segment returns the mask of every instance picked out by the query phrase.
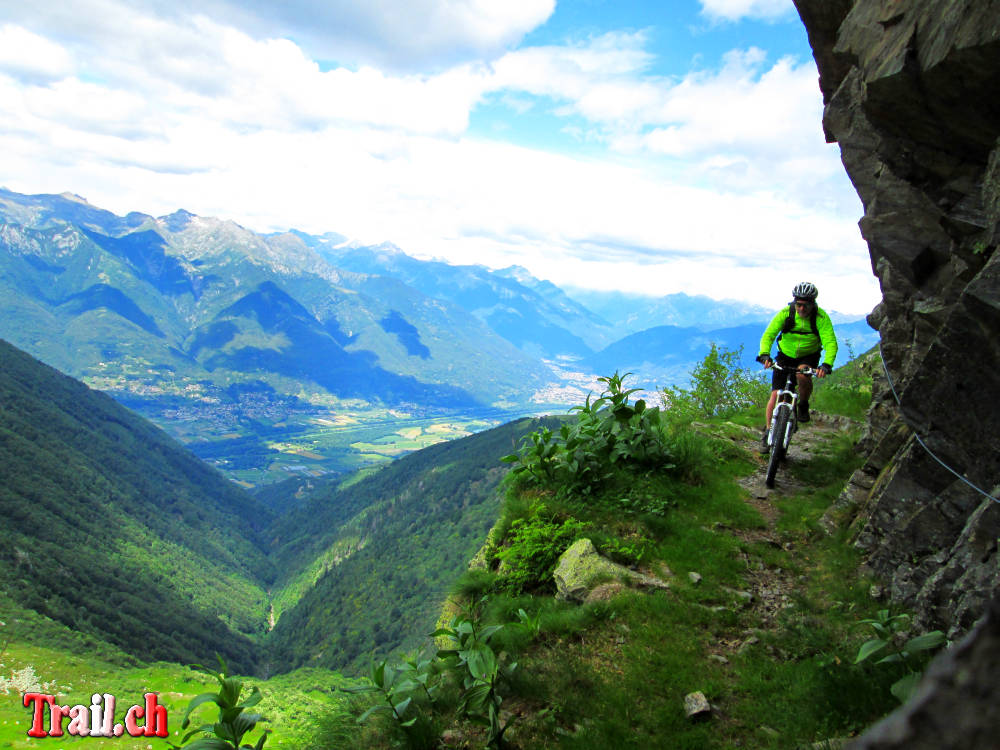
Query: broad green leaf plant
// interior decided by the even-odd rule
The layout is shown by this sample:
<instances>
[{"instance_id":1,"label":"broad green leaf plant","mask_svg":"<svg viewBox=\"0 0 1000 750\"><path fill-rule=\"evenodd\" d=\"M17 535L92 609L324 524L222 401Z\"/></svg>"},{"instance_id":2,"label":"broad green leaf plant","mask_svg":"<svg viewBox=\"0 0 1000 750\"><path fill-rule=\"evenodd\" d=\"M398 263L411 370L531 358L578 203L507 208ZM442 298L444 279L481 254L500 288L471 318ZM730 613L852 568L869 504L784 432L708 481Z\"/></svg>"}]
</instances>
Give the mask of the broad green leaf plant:
<instances>
[{"instance_id":1,"label":"broad green leaf plant","mask_svg":"<svg viewBox=\"0 0 1000 750\"><path fill-rule=\"evenodd\" d=\"M432 708L437 702L443 671L442 665L435 659L418 656L404 659L400 665L390 665L386 659L378 661L372 660L369 677L372 684L340 688L346 693L379 693L383 701L369 708L357 720L358 724L364 723L375 713L387 713L405 730L415 726L419 717L420 703Z\"/></svg>"},{"instance_id":2,"label":"broad green leaf plant","mask_svg":"<svg viewBox=\"0 0 1000 750\"><path fill-rule=\"evenodd\" d=\"M661 421L658 407L649 407L643 398L630 403L630 397L641 389L624 387L624 380L633 373L620 374L616 371L612 376L597 378L606 388L596 400L587 395L585 404L572 407L569 412L578 414L575 421L562 424L557 435L547 427L532 433L524 439L517 453L505 456L500 460L513 464L512 475L515 479L541 487L556 487L572 493L589 494L618 468L626 465L673 469L668 435Z\"/></svg>"},{"instance_id":3,"label":"broad green leaf plant","mask_svg":"<svg viewBox=\"0 0 1000 750\"><path fill-rule=\"evenodd\" d=\"M477 618L464 614L453 617L449 625L434 632L431 637L449 639L449 647L438 650L438 655L461 680L463 689L460 700L459 713L473 722L488 728L487 743L489 747L503 747L503 736L510 723L503 724L499 710L503 700L500 692L502 685L509 680L516 669L517 663L504 663L502 656L497 654L490 644L490 639L506 626L502 625L479 626Z\"/></svg>"},{"instance_id":4,"label":"broad green leaf plant","mask_svg":"<svg viewBox=\"0 0 1000 750\"><path fill-rule=\"evenodd\" d=\"M911 616L904 613L892 615L887 608L878 612L876 617L864 619L859 622L869 625L875 630L877 637L866 641L860 648L854 663L857 664L870 659L879 654L889 653L878 660L875 664L901 664L907 669L907 673L890 687L892 693L901 703L905 703L914 692L921 676L921 670L917 668L918 654L934 650L945 644L947 640L943 632L936 630L909 638L904 641L906 631L910 624Z\"/></svg>"},{"instance_id":5,"label":"broad green leaf plant","mask_svg":"<svg viewBox=\"0 0 1000 750\"><path fill-rule=\"evenodd\" d=\"M170 745L175 748L182 747L186 750L262 750L270 730L265 730L253 745L243 743L244 737L254 731L258 723L268 721L259 714L247 711L259 703L262 698L259 688L254 687L241 703L244 682L228 675L225 661L217 655L219 666L218 671L199 665L193 665L195 669L214 677L219 683L219 692L200 694L191 700L184 715L181 729L188 729L193 711L207 703L215 703L219 712L218 720L213 723L206 723L188 731L182 739L183 744L196 735L203 735L189 744Z\"/></svg>"},{"instance_id":6,"label":"broad green leaf plant","mask_svg":"<svg viewBox=\"0 0 1000 750\"><path fill-rule=\"evenodd\" d=\"M349 693L380 693L381 701L370 707L356 720L360 724L366 722L377 713L389 715L408 736L433 712L455 707L438 696L444 680L450 677L460 688L457 709L459 716L488 728L487 745L497 748L503 747L503 735L509 724L504 724L500 718L501 687L512 676L517 663L506 663L503 655L495 652L489 641L506 626L501 625L481 626L477 612L485 599L468 606L466 611L453 617L447 626L437 629L430 637L443 640L443 645L432 658L411 658L398 665L391 665L385 660L371 662L370 685L340 688Z\"/></svg>"}]
</instances>

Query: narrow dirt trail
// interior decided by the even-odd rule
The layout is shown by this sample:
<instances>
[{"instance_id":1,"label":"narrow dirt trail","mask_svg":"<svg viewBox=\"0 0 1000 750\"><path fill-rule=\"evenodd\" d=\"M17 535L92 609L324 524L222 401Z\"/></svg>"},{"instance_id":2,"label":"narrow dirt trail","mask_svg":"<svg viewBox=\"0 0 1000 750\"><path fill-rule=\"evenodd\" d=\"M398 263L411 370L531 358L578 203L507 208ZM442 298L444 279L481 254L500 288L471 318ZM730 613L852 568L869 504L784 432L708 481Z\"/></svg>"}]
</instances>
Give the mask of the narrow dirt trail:
<instances>
[{"instance_id":1,"label":"narrow dirt trail","mask_svg":"<svg viewBox=\"0 0 1000 750\"><path fill-rule=\"evenodd\" d=\"M809 490L809 484L795 478L789 468L797 462L803 462L820 452L829 450L830 442L837 436L858 426L849 418L813 412L811 422L801 426L794 436L786 459L779 470L773 490L764 486L768 456L759 454L760 430L745 427L744 437L737 437L734 442L754 457L756 468L753 473L736 481L749 492L745 501L758 512L765 522L763 527L732 532L750 545L763 544L791 555L799 554L804 541L796 536L783 533L777 528L781 513L778 504L782 499ZM758 556L744 552L747 591L751 596L749 606L763 629L775 628L780 612L791 605L792 594L804 585L804 581L786 568L767 564ZM752 634L743 634L752 638Z\"/></svg>"},{"instance_id":2,"label":"narrow dirt trail","mask_svg":"<svg viewBox=\"0 0 1000 750\"><path fill-rule=\"evenodd\" d=\"M832 438L857 426L856 422L844 417L813 412L811 422L800 426L794 435L785 460L779 469L773 489L765 487L765 478L768 456L759 454L760 431L746 427L748 439L737 442L755 458L758 468L754 473L738 481L750 494L749 503L759 511L772 528L777 516L773 500L785 496L790 496L809 489L807 484L794 479L788 465L807 460L818 451L825 450Z\"/></svg>"}]
</instances>

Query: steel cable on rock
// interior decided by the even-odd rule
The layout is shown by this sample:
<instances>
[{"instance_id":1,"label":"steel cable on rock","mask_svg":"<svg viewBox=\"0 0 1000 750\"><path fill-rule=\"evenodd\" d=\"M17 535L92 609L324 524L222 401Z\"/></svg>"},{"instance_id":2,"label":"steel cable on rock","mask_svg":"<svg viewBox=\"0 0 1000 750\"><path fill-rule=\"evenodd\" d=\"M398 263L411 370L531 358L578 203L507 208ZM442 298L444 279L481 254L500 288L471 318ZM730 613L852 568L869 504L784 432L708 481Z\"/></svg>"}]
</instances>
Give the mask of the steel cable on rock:
<instances>
[{"instance_id":1,"label":"steel cable on rock","mask_svg":"<svg viewBox=\"0 0 1000 750\"><path fill-rule=\"evenodd\" d=\"M900 398L895 388L883 355L881 341L879 344L879 354L890 389L900 409L900 413L907 425L913 433L915 439L934 460L963 482L979 493L995 502L1000 503L1000 498L994 496L983 490L951 467L935 454L927 445L918 433L916 429L906 420L902 407Z\"/></svg>"}]
</instances>

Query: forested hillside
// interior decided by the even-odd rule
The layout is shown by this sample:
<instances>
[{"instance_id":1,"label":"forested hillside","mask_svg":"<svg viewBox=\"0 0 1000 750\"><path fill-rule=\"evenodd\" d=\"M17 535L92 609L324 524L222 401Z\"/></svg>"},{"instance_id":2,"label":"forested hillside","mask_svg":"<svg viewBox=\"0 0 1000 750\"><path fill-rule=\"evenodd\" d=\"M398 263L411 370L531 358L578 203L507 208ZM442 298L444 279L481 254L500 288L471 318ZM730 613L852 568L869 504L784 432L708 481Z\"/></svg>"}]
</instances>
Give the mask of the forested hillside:
<instances>
[{"instance_id":1,"label":"forested hillside","mask_svg":"<svg viewBox=\"0 0 1000 750\"><path fill-rule=\"evenodd\" d=\"M277 670L309 665L357 671L366 667L372 648L381 655L401 647L415 648L433 627L448 588L466 567L470 557L482 544L500 509L496 488L505 471L498 458L514 449L523 435L539 427L540 421L526 419L455 441L439 444L409 455L352 485L340 486L332 482L315 486L301 505L277 522L272 537L274 563L285 577L276 583L275 608L281 616L268 639L268 663Z\"/></svg>"},{"instance_id":2,"label":"forested hillside","mask_svg":"<svg viewBox=\"0 0 1000 750\"><path fill-rule=\"evenodd\" d=\"M287 482L256 499L187 452L164 433L110 399L2 342L0 348L0 462L5 476L0 488L0 514L6 524L0 542L0 585L13 602L120 647L140 658L192 662L209 660L218 651L239 671L285 671L300 665L330 664L357 670L372 648L382 652L417 644L433 625L447 589L483 540L499 509L496 487L505 470L498 460L538 423L528 419L411 454L365 478Z\"/></svg>"},{"instance_id":3,"label":"forested hillside","mask_svg":"<svg viewBox=\"0 0 1000 750\"><path fill-rule=\"evenodd\" d=\"M265 588L275 575L261 539L272 514L156 428L106 397L48 367L0 340L0 516L5 524L0 539L0 584L13 600L76 629L110 642L142 658L187 662L208 659L217 651L245 671L253 668L255 657L250 637L262 634L266 626Z\"/></svg>"}]
</instances>

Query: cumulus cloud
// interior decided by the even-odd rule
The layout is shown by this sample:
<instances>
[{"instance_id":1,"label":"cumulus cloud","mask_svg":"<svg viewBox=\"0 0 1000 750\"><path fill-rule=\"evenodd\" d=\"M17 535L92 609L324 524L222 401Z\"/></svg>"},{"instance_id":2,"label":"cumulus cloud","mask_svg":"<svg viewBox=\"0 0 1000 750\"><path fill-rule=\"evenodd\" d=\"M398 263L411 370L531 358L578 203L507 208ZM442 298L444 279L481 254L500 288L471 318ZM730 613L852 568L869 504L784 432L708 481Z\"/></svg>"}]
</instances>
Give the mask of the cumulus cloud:
<instances>
[{"instance_id":1,"label":"cumulus cloud","mask_svg":"<svg viewBox=\"0 0 1000 750\"><path fill-rule=\"evenodd\" d=\"M556 7L554 0L508 0L504 2L489 0L371 0L362 4L351 0L297 0L281 3L260 0L250 5L254 16L248 18L248 27L260 33L277 27L302 44L314 57L353 63L381 64L397 70L432 69L471 60L489 59L518 42L529 31L544 23ZM216 1L227 10L248 8L244 3Z\"/></svg>"},{"instance_id":2,"label":"cumulus cloud","mask_svg":"<svg viewBox=\"0 0 1000 750\"><path fill-rule=\"evenodd\" d=\"M154 0L123 6L116 0L79 0L74 26L55 3L21 4L18 19L0 32L19 44L18 72L0 62L0 152L5 154L0 182L22 192L76 192L110 210L168 213L178 208L229 218L259 230L336 231L366 242L392 241L412 254L501 267L517 263L552 281L663 294L674 291L746 298L773 289L773 257L783 257L783 273L805 277L820 264L833 280L871 273L854 220L858 203L819 127L820 98L811 61L771 60L758 49L734 51L719 65L674 78L651 74L654 61L644 33L611 33L560 45L500 50L551 7L543 3L429 3L408 5L451 18L463 39L469 60L438 69L396 68L321 64L303 36L255 32L253 19L280 12L304 19L305 2L286 9L199 3L200 15L182 15L186 0L159 7ZM469 117L486 98L517 115L541 107L598 147L578 158L469 136ZM367 39L389 39L395 19L389 19ZM352 5L352 11L376 22L373 10ZM865 292L854 307L870 309L872 293ZM314 12L330 14L342 5L335 1Z\"/></svg>"},{"instance_id":3,"label":"cumulus cloud","mask_svg":"<svg viewBox=\"0 0 1000 750\"><path fill-rule=\"evenodd\" d=\"M25 83L44 83L60 79L70 74L73 68L70 54L61 45L13 24L5 24L0 27L0 73L14 77Z\"/></svg>"},{"instance_id":4,"label":"cumulus cloud","mask_svg":"<svg viewBox=\"0 0 1000 750\"><path fill-rule=\"evenodd\" d=\"M307 51L311 58L355 66L372 65L410 72L438 70L461 62L491 59L519 42L528 32L545 22L555 9L555 0L370 0L361 3L354 0L104 0L78 0L73 3L22 3L4 11L13 20L35 30L44 28L67 39L95 43L130 34L141 44L170 45L171 35L153 37L151 27L167 25L178 31L190 25L192 18L203 17L235 28L257 38L288 38Z\"/></svg>"},{"instance_id":5,"label":"cumulus cloud","mask_svg":"<svg viewBox=\"0 0 1000 750\"><path fill-rule=\"evenodd\" d=\"M651 61L642 34L609 34L582 45L534 48L510 52L494 64L494 85L510 90L521 91L556 102L554 113L580 117L585 125L573 124L580 137L599 141L625 155L668 159L691 180L730 190L774 191L788 195L815 195L831 188L825 181L843 176L836 148L827 145L821 131L822 103L817 86L814 62L784 58L770 62L762 49L730 50L717 69L696 69L679 79L647 74ZM837 187L838 201L852 198Z\"/></svg>"},{"instance_id":6,"label":"cumulus cloud","mask_svg":"<svg viewBox=\"0 0 1000 750\"><path fill-rule=\"evenodd\" d=\"M536 95L574 102L589 118L599 120L614 119L617 113L612 110L586 107L586 100L603 87L613 87L620 95L635 96L635 90L643 86L636 80L652 62L652 56L642 48L646 39L643 34L610 33L586 41L557 46L532 47L511 52L496 61L492 67L494 72L493 85L498 88L525 91Z\"/></svg>"},{"instance_id":7,"label":"cumulus cloud","mask_svg":"<svg viewBox=\"0 0 1000 750\"><path fill-rule=\"evenodd\" d=\"M792 0L701 0L702 13L713 20L722 21L736 21L746 18L765 20L775 20L794 15L795 11Z\"/></svg>"}]
</instances>

